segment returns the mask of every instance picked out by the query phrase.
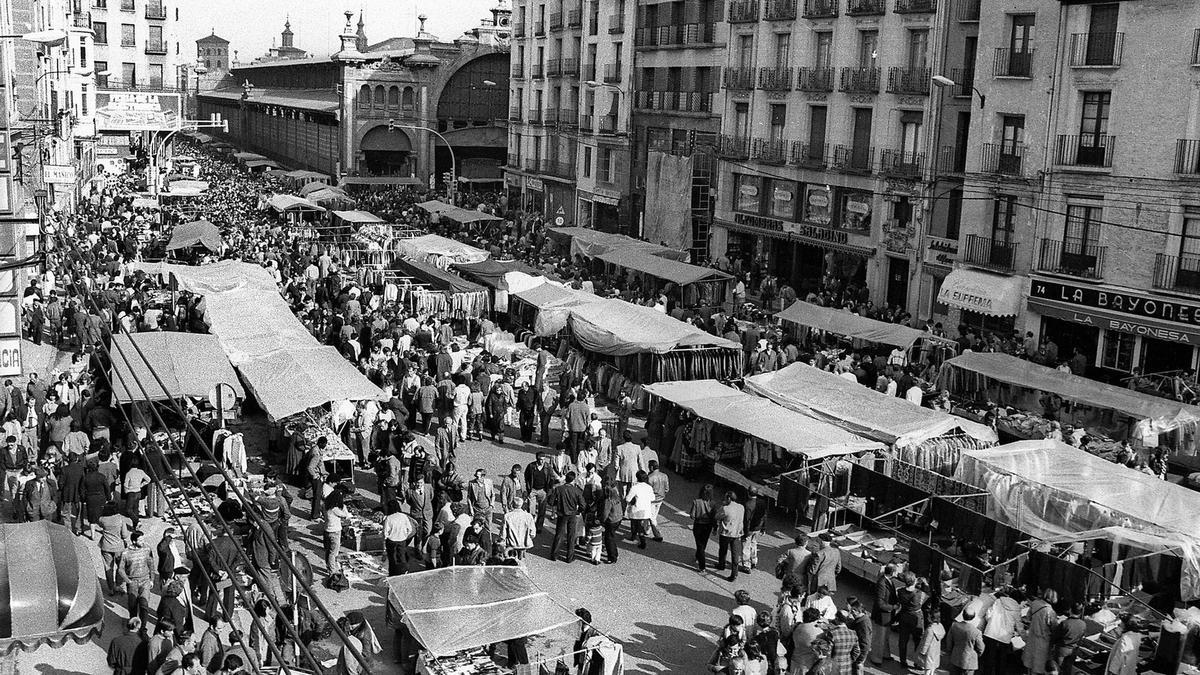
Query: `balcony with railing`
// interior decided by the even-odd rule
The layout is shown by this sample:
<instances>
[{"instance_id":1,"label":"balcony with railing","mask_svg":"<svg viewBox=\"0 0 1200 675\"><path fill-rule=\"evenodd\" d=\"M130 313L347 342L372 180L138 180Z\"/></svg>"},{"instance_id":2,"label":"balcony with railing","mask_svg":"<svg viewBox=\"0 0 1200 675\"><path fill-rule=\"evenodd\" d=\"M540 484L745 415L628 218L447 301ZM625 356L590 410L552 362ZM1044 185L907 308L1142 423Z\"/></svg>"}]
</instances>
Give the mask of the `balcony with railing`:
<instances>
[{"instance_id":1,"label":"balcony with railing","mask_svg":"<svg viewBox=\"0 0 1200 675\"><path fill-rule=\"evenodd\" d=\"M1071 59L1070 63L1072 67L1104 67L1111 68L1120 66L1123 52L1123 33L1117 32L1109 33L1090 33L1072 34L1071 39Z\"/></svg>"},{"instance_id":2,"label":"balcony with railing","mask_svg":"<svg viewBox=\"0 0 1200 675\"><path fill-rule=\"evenodd\" d=\"M578 9L570 10L566 13L567 17L567 24L568 28L575 29L582 27L582 11Z\"/></svg>"},{"instance_id":3,"label":"balcony with railing","mask_svg":"<svg viewBox=\"0 0 1200 675\"><path fill-rule=\"evenodd\" d=\"M1156 259L1152 284L1154 288L1171 291L1193 294L1200 294L1200 256L1184 254L1177 256L1162 254L1156 254Z\"/></svg>"},{"instance_id":4,"label":"balcony with railing","mask_svg":"<svg viewBox=\"0 0 1200 675\"><path fill-rule=\"evenodd\" d=\"M981 172L1012 177L1025 177L1024 155L1026 151L1026 146L1022 144L985 143L982 147L981 154Z\"/></svg>"},{"instance_id":5,"label":"balcony with railing","mask_svg":"<svg viewBox=\"0 0 1200 675\"><path fill-rule=\"evenodd\" d=\"M513 36L518 39L526 37L527 33L526 26L524 22L518 22L513 25Z\"/></svg>"},{"instance_id":6,"label":"balcony with railing","mask_svg":"<svg viewBox=\"0 0 1200 675\"><path fill-rule=\"evenodd\" d=\"M522 122L521 110L520 107L510 107L509 112L508 120L511 122L518 123Z\"/></svg>"},{"instance_id":7,"label":"balcony with railing","mask_svg":"<svg viewBox=\"0 0 1200 675\"><path fill-rule=\"evenodd\" d=\"M759 69L758 78L758 85L759 89L771 91L787 91L792 90L794 78L794 70L790 67L764 67Z\"/></svg>"},{"instance_id":8,"label":"balcony with railing","mask_svg":"<svg viewBox=\"0 0 1200 675\"><path fill-rule=\"evenodd\" d=\"M880 167L880 172L887 176L916 180L920 178L924 169L925 161L925 154L897 149L884 149L881 154Z\"/></svg>"},{"instance_id":9,"label":"balcony with railing","mask_svg":"<svg viewBox=\"0 0 1200 675\"><path fill-rule=\"evenodd\" d=\"M1012 243L994 241L990 237L968 234L965 238L965 250L963 260L968 264L986 269L1011 273L1014 269L1015 252L1016 244Z\"/></svg>"},{"instance_id":10,"label":"balcony with railing","mask_svg":"<svg viewBox=\"0 0 1200 675\"><path fill-rule=\"evenodd\" d=\"M956 15L957 21L966 23L969 22L979 22L981 14L981 4L982 0L958 0L957 4Z\"/></svg>"},{"instance_id":11,"label":"balcony with railing","mask_svg":"<svg viewBox=\"0 0 1200 675\"><path fill-rule=\"evenodd\" d=\"M1115 143L1115 136L1089 135L1059 135L1056 142L1055 165L1069 167L1094 168L1111 168Z\"/></svg>"},{"instance_id":12,"label":"balcony with railing","mask_svg":"<svg viewBox=\"0 0 1200 675\"><path fill-rule=\"evenodd\" d=\"M92 25L91 14L81 12L73 15L72 19L74 28L92 29Z\"/></svg>"},{"instance_id":13,"label":"balcony with railing","mask_svg":"<svg viewBox=\"0 0 1200 675\"><path fill-rule=\"evenodd\" d=\"M848 0L847 9L848 16L861 16L884 15L886 5L885 0Z\"/></svg>"},{"instance_id":14,"label":"balcony with railing","mask_svg":"<svg viewBox=\"0 0 1200 675\"><path fill-rule=\"evenodd\" d=\"M562 74L564 77L577 78L580 72L580 61L575 58L566 58L562 60Z\"/></svg>"},{"instance_id":15,"label":"balcony with railing","mask_svg":"<svg viewBox=\"0 0 1200 675\"><path fill-rule=\"evenodd\" d=\"M144 52L149 55L165 55L168 51L166 41L155 41L149 40L145 43Z\"/></svg>"},{"instance_id":16,"label":"balcony with railing","mask_svg":"<svg viewBox=\"0 0 1200 675\"><path fill-rule=\"evenodd\" d=\"M623 65L620 63L611 63L604 66L603 79L604 83L620 83L623 78Z\"/></svg>"},{"instance_id":17,"label":"balcony with railing","mask_svg":"<svg viewBox=\"0 0 1200 675\"><path fill-rule=\"evenodd\" d=\"M793 141L789 152L788 163L799 167L811 169L824 169L829 153L828 144L812 144L800 141Z\"/></svg>"},{"instance_id":18,"label":"balcony with railing","mask_svg":"<svg viewBox=\"0 0 1200 675\"><path fill-rule=\"evenodd\" d=\"M829 67L823 68L805 67L799 69L799 74L797 87L799 91L810 92L832 92L834 88L834 69Z\"/></svg>"},{"instance_id":19,"label":"balcony with railing","mask_svg":"<svg viewBox=\"0 0 1200 675\"><path fill-rule=\"evenodd\" d=\"M838 16L839 6L839 0L804 0L804 4L802 16L806 19L817 19L834 18Z\"/></svg>"},{"instance_id":20,"label":"balcony with railing","mask_svg":"<svg viewBox=\"0 0 1200 675\"><path fill-rule=\"evenodd\" d=\"M722 75L724 87L731 90L739 90L744 91L753 89L755 85L754 69L750 67L741 67L737 68L728 68L724 70Z\"/></svg>"},{"instance_id":21,"label":"balcony with railing","mask_svg":"<svg viewBox=\"0 0 1200 675\"><path fill-rule=\"evenodd\" d=\"M521 166L521 157L517 154L508 153L506 162L505 166L515 169L519 170Z\"/></svg>"},{"instance_id":22,"label":"balcony with railing","mask_svg":"<svg viewBox=\"0 0 1200 675\"><path fill-rule=\"evenodd\" d=\"M735 0L728 5L728 23L750 23L759 21L759 4L758 0Z\"/></svg>"},{"instance_id":23,"label":"balcony with railing","mask_svg":"<svg viewBox=\"0 0 1200 675\"><path fill-rule=\"evenodd\" d=\"M695 92L655 90L637 92L635 99L635 107L644 110L663 112L707 113L711 113L713 109L714 94L710 92Z\"/></svg>"},{"instance_id":24,"label":"balcony with railing","mask_svg":"<svg viewBox=\"0 0 1200 675\"><path fill-rule=\"evenodd\" d=\"M786 163L788 158L788 142L781 139L777 140L757 138L753 140L751 158L761 163L776 165L782 165Z\"/></svg>"},{"instance_id":25,"label":"balcony with railing","mask_svg":"<svg viewBox=\"0 0 1200 675\"><path fill-rule=\"evenodd\" d=\"M564 26L564 17L562 12L555 12L550 14L549 21L549 31L555 32L563 30Z\"/></svg>"},{"instance_id":26,"label":"balcony with railing","mask_svg":"<svg viewBox=\"0 0 1200 675\"><path fill-rule=\"evenodd\" d=\"M794 20L797 15L797 4L796 0L766 0L764 11L764 19L768 21L787 21Z\"/></svg>"},{"instance_id":27,"label":"balcony with railing","mask_svg":"<svg viewBox=\"0 0 1200 675\"><path fill-rule=\"evenodd\" d=\"M542 124L543 120L543 111L539 108L534 107L526 109L526 116L525 121L529 124Z\"/></svg>"},{"instance_id":28,"label":"balcony with railing","mask_svg":"<svg viewBox=\"0 0 1200 675\"><path fill-rule=\"evenodd\" d=\"M559 127L573 128L578 125L579 117L577 109L562 109L557 111L557 123Z\"/></svg>"},{"instance_id":29,"label":"balcony with railing","mask_svg":"<svg viewBox=\"0 0 1200 675\"><path fill-rule=\"evenodd\" d=\"M748 138L726 135L722 135L718 138L717 149L718 156L725 159L742 160L748 160L750 155L750 143Z\"/></svg>"},{"instance_id":30,"label":"balcony with railing","mask_svg":"<svg viewBox=\"0 0 1200 675\"><path fill-rule=\"evenodd\" d=\"M1008 48L996 48L994 59L994 76L999 77L1022 78L1031 78L1033 61L1035 50L1015 50Z\"/></svg>"},{"instance_id":31,"label":"balcony with railing","mask_svg":"<svg viewBox=\"0 0 1200 675\"><path fill-rule=\"evenodd\" d=\"M167 13L165 7L160 3L151 3L146 5L145 10L145 18L152 20L165 20L167 17Z\"/></svg>"},{"instance_id":32,"label":"balcony with railing","mask_svg":"<svg viewBox=\"0 0 1200 675\"><path fill-rule=\"evenodd\" d=\"M597 132L603 134L612 134L616 133L618 119L616 114L606 114L598 117Z\"/></svg>"},{"instance_id":33,"label":"balcony with railing","mask_svg":"<svg viewBox=\"0 0 1200 675\"><path fill-rule=\"evenodd\" d=\"M933 170L938 176L953 175L959 175L965 173L966 157L966 145L944 145L939 148Z\"/></svg>"},{"instance_id":34,"label":"balcony with railing","mask_svg":"<svg viewBox=\"0 0 1200 675\"><path fill-rule=\"evenodd\" d=\"M855 67L842 67L840 91L848 93L878 94L880 85L880 68L876 67L859 68Z\"/></svg>"},{"instance_id":35,"label":"balcony with railing","mask_svg":"<svg viewBox=\"0 0 1200 675\"><path fill-rule=\"evenodd\" d=\"M546 36L546 26L544 21L535 21L534 24L533 33L535 37Z\"/></svg>"},{"instance_id":36,"label":"balcony with railing","mask_svg":"<svg viewBox=\"0 0 1200 675\"><path fill-rule=\"evenodd\" d=\"M624 32L625 28L625 15L621 13L610 16L608 31L611 34L620 34Z\"/></svg>"},{"instance_id":37,"label":"balcony with railing","mask_svg":"<svg viewBox=\"0 0 1200 675\"><path fill-rule=\"evenodd\" d=\"M1196 139L1178 139L1176 148L1174 172L1178 174L1189 175L1195 176L1200 175L1200 140Z\"/></svg>"},{"instance_id":38,"label":"balcony with railing","mask_svg":"<svg viewBox=\"0 0 1200 675\"><path fill-rule=\"evenodd\" d=\"M541 161L533 158L525 158L522 163L522 168L529 173L539 173L541 168Z\"/></svg>"},{"instance_id":39,"label":"balcony with railing","mask_svg":"<svg viewBox=\"0 0 1200 675\"><path fill-rule=\"evenodd\" d=\"M571 179L575 177L575 166L573 162L569 162L556 159L542 159L540 165L540 173L560 178Z\"/></svg>"},{"instance_id":40,"label":"balcony with railing","mask_svg":"<svg viewBox=\"0 0 1200 675\"><path fill-rule=\"evenodd\" d=\"M546 76L549 78L560 78L562 75L562 59L553 58L555 59L548 59L546 63Z\"/></svg>"},{"instance_id":41,"label":"balcony with railing","mask_svg":"<svg viewBox=\"0 0 1200 675\"><path fill-rule=\"evenodd\" d=\"M515 79L523 79L524 77L525 67L524 63L514 63L511 67L511 77Z\"/></svg>"},{"instance_id":42,"label":"balcony with railing","mask_svg":"<svg viewBox=\"0 0 1200 675\"><path fill-rule=\"evenodd\" d=\"M715 44L715 23L690 23L681 25L639 29L635 38L635 45L639 47L661 47L702 46Z\"/></svg>"},{"instance_id":43,"label":"balcony with railing","mask_svg":"<svg viewBox=\"0 0 1200 675\"><path fill-rule=\"evenodd\" d=\"M583 114L579 116L578 130L582 132L591 132L595 130L596 126L596 119L594 115L587 114Z\"/></svg>"},{"instance_id":44,"label":"balcony with railing","mask_svg":"<svg viewBox=\"0 0 1200 675\"><path fill-rule=\"evenodd\" d=\"M899 95L926 95L930 94L931 72L929 68L910 68L894 67L889 69L887 92Z\"/></svg>"},{"instance_id":45,"label":"balcony with railing","mask_svg":"<svg viewBox=\"0 0 1200 675\"><path fill-rule=\"evenodd\" d=\"M168 85L160 78L148 78L132 80L117 79L110 76L95 77L98 87L108 90L161 92L173 92L180 91L179 87L172 85Z\"/></svg>"},{"instance_id":46,"label":"balcony with railing","mask_svg":"<svg viewBox=\"0 0 1200 675\"><path fill-rule=\"evenodd\" d=\"M951 78L955 84L951 89L952 95L957 98L971 98L973 95L975 73L974 69L955 68L951 70Z\"/></svg>"},{"instance_id":47,"label":"balcony with railing","mask_svg":"<svg viewBox=\"0 0 1200 675\"><path fill-rule=\"evenodd\" d=\"M545 65L540 62L531 64L530 73L530 77L533 79L542 79L545 75Z\"/></svg>"},{"instance_id":48,"label":"balcony with railing","mask_svg":"<svg viewBox=\"0 0 1200 675\"><path fill-rule=\"evenodd\" d=\"M594 63L583 64L580 78L586 81L595 81L596 77L596 64Z\"/></svg>"},{"instance_id":49,"label":"balcony with railing","mask_svg":"<svg viewBox=\"0 0 1200 675\"><path fill-rule=\"evenodd\" d=\"M587 27L588 35L595 36L599 34L599 26L598 3L592 3L590 12L588 16Z\"/></svg>"},{"instance_id":50,"label":"balcony with railing","mask_svg":"<svg viewBox=\"0 0 1200 675\"><path fill-rule=\"evenodd\" d=\"M1039 253L1035 261L1035 271L1053 274L1065 275L1083 279L1098 280L1103 278L1103 264L1107 247L1091 244L1055 240L1044 238L1039 241Z\"/></svg>"},{"instance_id":51,"label":"balcony with railing","mask_svg":"<svg viewBox=\"0 0 1200 675\"><path fill-rule=\"evenodd\" d=\"M909 14L932 13L936 11L937 0L895 0L893 11L897 14Z\"/></svg>"},{"instance_id":52,"label":"balcony with railing","mask_svg":"<svg viewBox=\"0 0 1200 675\"><path fill-rule=\"evenodd\" d=\"M543 111L542 124L546 126L556 126L559 121L559 110L555 108L548 108Z\"/></svg>"},{"instance_id":53,"label":"balcony with railing","mask_svg":"<svg viewBox=\"0 0 1200 675\"><path fill-rule=\"evenodd\" d=\"M864 175L873 173L875 169L874 163L875 159L875 148L868 146L836 145L833 150L832 158L830 164L831 168L842 173Z\"/></svg>"}]
</instances>

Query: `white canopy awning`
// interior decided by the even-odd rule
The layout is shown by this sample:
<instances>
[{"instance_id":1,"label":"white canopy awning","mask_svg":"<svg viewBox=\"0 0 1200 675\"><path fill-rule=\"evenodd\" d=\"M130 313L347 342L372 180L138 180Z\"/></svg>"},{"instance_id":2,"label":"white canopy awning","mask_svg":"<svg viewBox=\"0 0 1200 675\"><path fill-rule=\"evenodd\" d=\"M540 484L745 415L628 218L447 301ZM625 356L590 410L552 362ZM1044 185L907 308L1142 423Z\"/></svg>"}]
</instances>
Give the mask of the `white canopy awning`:
<instances>
[{"instance_id":1,"label":"white canopy awning","mask_svg":"<svg viewBox=\"0 0 1200 675\"><path fill-rule=\"evenodd\" d=\"M991 316L1016 316L1019 312L1023 297L1023 277L992 274L972 269L955 269L944 279L937 301L961 309Z\"/></svg>"}]
</instances>

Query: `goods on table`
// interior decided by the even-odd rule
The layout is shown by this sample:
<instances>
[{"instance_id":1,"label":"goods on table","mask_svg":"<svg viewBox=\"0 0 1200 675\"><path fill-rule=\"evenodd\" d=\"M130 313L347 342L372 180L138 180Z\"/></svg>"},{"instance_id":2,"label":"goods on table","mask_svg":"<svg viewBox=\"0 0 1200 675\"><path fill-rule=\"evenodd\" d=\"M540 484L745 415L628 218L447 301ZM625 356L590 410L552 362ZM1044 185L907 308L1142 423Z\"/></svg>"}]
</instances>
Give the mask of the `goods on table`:
<instances>
[{"instance_id":1,"label":"goods on table","mask_svg":"<svg viewBox=\"0 0 1200 675\"><path fill-rule=\"evenodd\" d=\"M337 561L350 580L372 581L387 577L388 571L382 556L357 551L339 553Z\"/></svg>"},{"instance_id":2,"label":"goods on table","mask_svg":"<svg viewBox=\"0 0 1200 675\"><path fill-rule=\"evenodd\" d=\"M424 665L424 672L434 675L487 675L494 674L498 675L513 673L513 670L498 665L482 651L472 651L428 661Z\"/></svg>"},{"instance_id":3,"label":"goods on table","mask_svg":"<svg viewBox=\"0 0 1200 675\"><path fill-rule=\"evenodd\" d=\"M382 513L373 511L350 508L351 516L343 521L343 543L348 547L356 551L375 551L384 549L382 533Z\"/></svg>"}]
</instances>

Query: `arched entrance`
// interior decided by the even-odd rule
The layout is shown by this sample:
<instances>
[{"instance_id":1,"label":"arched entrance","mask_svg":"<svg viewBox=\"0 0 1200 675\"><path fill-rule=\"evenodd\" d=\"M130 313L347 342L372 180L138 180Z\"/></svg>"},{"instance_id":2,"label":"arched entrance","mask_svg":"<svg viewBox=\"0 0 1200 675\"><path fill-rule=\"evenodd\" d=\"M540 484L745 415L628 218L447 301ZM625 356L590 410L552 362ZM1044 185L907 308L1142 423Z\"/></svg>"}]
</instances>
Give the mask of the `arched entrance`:
<instances>
[{"instance_id":1,"label":"arched entrance","mask_svg":"<svg viewBox=\"0 0 1200 675\"><path fill-rule=\"evenodd\" d=\"M390 132L384 124L368 130L358 145L364 156L364 166L370 175L412 175L414 157L411 142L407 134L403 130L397 129Z\"/></svg>"},{"instance_id":2,"label":"arched entrance","mask_svg":"<svg viewBox=\"0 0 1200 675\"><path fill-rule=\"evenodd\" d=\"M473 59L454 72L443 87L437 103L437 127L453 147L460 176L475 181L495 180L494 183L478 183L494 189L499 189L502 172L500 168L507 156L507 129L496 121L507 119L510 65L508 53L492 53ZM435 157L436 175L440 178L450 167L449 152L440 140L435 143Z\"/></svg>"}]
</instances>

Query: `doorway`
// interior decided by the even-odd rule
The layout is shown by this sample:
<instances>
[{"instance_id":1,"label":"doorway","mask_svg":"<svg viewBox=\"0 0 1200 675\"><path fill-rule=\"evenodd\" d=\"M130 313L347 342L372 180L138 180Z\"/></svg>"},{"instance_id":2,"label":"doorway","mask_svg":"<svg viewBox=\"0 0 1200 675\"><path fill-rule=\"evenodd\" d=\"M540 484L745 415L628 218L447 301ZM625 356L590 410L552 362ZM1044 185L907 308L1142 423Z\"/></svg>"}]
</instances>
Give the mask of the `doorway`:
<instances>
[{"instance_id":1,"label":"doorway","mask_svg":"<svg viewBox=\"0 0 1200 675\"><path fill-rule=\"evenodd\" d=\"M909 275L910 263L907 258L900 258L888 257L888 273L886 295L888 307L898 306L907 311L909 284Z\"/></svg>"},{"instance_id":2,"label":"doorway","mask_svg":"<svg viewBox=\"0 0 1200 675\"><path fill-rule=\"evenodd\" d=\"M1041 336L1051 339L1057 347L1058 362L1042 364L1052 368L1063 362L1068 362L1072 357L1076 348L1086 357L1088 367L1082 375L1087 375L1096 362L1096 353L1098 332L1095 327L1081 324L1057 318L1043 316Z\"/></svg>"},{"instance_id":3,"label":"doorway","mask_svg":"<svg viewBox=\"0 0 1200 675\"><path fill-rule=\"evenodd\" d=\"M1190 343L1169 341L1143 336L1141 347L1141 368L1143 373L1149 374L1192 369L1194 348Z\"/></svg>"}]
</instances>

